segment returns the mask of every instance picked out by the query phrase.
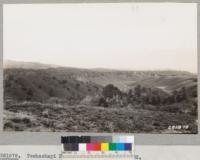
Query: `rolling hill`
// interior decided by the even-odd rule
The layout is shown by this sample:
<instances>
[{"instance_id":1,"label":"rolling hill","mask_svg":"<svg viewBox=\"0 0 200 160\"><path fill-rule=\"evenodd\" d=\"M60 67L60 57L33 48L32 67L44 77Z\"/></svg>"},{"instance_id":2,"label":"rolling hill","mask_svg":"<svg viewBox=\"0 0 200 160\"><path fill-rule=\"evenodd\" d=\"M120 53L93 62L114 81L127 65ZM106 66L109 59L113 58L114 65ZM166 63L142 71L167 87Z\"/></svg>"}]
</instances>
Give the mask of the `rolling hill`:
<instances>
[{"instance_id":1,"label":"rolling hill","mask_svg":"<svg viewBox=\"0 0 200 160\"><path fill-rule=\"evenodd\" d=\"M53 97L55 98L55 97L64 101L67 101L80 100L87 95L93 95L97 93L102 88L98 85L91 82L82 82L77 80L67 73L65 74L61 72L56 72L55 70L43 69L38 70L26 69L5 69L4 72L4 99L9 99L7 98L13 99L19 101L27 100L36 101L45 101Z\"/></svg>"},{"instance_id":2,"label":"rolling hill","mask_svg":"<svg viewBox=\"0 0 200 160\"><path fill-rule=\"evenodd\" d=\"M10 97L19 100L35 100L39 101L46 100L52 97L56 97L62 99L81 99L87 95L92 95L97 94L105 85L112 84L117 87L121 90L126 92L130 89L132 89L139 84L144 87L149 88L156 90L161 94L171 94L175 90L179 90L184 87L190 92L197 92L197 75L188 72L182 71L127 71L104 69L84 69L68 67L60 67L53 65L49 65L38 63L25 62L11 61L5 61L4 70L4 97L6 98Z\"/></svg>"}]
</instances>

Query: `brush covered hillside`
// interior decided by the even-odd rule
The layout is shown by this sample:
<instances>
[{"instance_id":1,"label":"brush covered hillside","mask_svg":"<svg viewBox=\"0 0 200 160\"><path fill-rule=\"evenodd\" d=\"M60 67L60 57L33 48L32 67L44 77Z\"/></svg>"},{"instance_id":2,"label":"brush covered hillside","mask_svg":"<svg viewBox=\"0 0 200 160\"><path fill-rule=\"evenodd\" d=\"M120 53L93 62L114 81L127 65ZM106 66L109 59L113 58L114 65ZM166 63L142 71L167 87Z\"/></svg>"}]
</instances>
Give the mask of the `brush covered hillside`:
<instances>
[{"instance_id":1,"label":"brush covered hillside","mask_svg":"<svg viewBox=\"0 0 200 160\"><path fill-rule=\"evenodd\" d=\"M53 131L86 132L108 132L139 133L197 133L197 75L188 72L180 71L125 71L101 69L83 69L45 65L45 69L42 64L32 68L30 66L36 63L25 63L15 62L14 64L4 65L4 130L9 131Z\"/></svg>"}]
</instances>

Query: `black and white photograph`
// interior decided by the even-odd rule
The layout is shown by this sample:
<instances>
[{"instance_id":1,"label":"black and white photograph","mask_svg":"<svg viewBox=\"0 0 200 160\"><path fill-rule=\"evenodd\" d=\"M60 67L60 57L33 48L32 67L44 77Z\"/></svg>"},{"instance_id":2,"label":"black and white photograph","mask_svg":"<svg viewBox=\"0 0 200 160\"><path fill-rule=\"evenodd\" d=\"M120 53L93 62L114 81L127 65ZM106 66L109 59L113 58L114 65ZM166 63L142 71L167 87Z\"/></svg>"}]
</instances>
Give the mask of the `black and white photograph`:
<instances>
[{"instance_id":1,"label":"black and white photograph","mask_svg":"<svg viewBox=\"0 0 200 160\"><path fill-rule=\"evenodd\" d=\"M133 133L178 134L198 134L198 97L197 90L198 86L197 69L197 5L193 3L79 3L55 4L4 4L3 9L3 90L4 111L3 115L4 131L9 132L77 132L104 133Z\"/></svg>"}]
</instances>

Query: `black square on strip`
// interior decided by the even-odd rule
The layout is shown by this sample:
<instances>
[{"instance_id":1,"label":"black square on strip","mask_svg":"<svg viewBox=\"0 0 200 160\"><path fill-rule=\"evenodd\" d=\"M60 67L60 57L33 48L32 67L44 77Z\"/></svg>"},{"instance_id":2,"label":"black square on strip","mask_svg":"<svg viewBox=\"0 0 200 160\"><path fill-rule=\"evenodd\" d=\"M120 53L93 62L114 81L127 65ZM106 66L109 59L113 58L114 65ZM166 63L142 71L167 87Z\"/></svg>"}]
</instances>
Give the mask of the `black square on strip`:
<instances>
[{"instance_id":1,"label":"black square on strip","mask_svg":"<svg viewBox=\"0 0 200 160\"><path fill-rule=\"evenodd\" d=\"M72 143L79 143L79 137L77 136L70 136L69 138L69 142Z\"/></svg>"},{"instance_id":2,"label":"black square on strip","mask_svg":"<svg viewBox=\"0 0 200 160\"><path fill-rule=\"evenodd\" d=\"M62 135L61 140L61 142L62 144L67 143L69 143L69 137L63 137Z\"/></svg>"},{"instance_id":3,"label":"black square on strip","mask_svg":"<svg viewBox=\"0 0 200 160\"><path fill-rule=\"evenodd\" d=\"M81 136L80 139L79 143L90 143L91 141L91 137L89 136Z\"/></svg>"},{"instance_id":4,"label":"black square on strip","mask_svg":"<svg viewBox=\"0 0 200 160\"><path fill-rule=\"evenodd\" d=\"M79 144L77 143L72 143L71 146L71 150L74 151L79 151Z\"/></svg>"},{"instance_id":5,"label":"black square on strip","mask_svg":"<svg viewBox=\"0 0 200 160\"><path fill-rule=\"evenodd\" d=\"M64 148L64 151L72 151L72 145L69 143L65 143L63 144Z\"/></svg>"}]
</instances>

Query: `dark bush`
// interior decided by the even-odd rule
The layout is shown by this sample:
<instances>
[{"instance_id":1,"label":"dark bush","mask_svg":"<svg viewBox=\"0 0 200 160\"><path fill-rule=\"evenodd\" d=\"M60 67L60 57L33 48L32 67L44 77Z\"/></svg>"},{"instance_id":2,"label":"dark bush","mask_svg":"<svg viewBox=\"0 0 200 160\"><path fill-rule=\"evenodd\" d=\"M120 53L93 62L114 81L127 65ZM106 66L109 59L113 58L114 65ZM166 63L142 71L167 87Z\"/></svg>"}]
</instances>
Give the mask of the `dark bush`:
<instances>
[{"instance_id":1,"label":"dark bush","mask_svg":"<svg viewBox=\"0 0 200 160\"><path fill-rule=\"evenodd\" d=\"M141 86L139 85L137 85L134 90L135 91L135 95L139 97L141 96Z\"/></svg>"},{"instance_id":2,"label":"dark bush","mask_svg":"<svg viewBox=\"0 0 200 160\"><path fill-rule=\"evenodd\" d=\"M81 86L80 85L78 82L76 85L76 89L77 89Z\"/></svg>"},{"instance_id":3,"label":"dark bush","mask_svg":"<svg viewBox=\"0 0 200 160\"><path fill-rule=\"evenodd\" d=\"M39 87L37 88L42 89L42 86L40 85L37 86Z\"/></svg>"},{"instance_id":4,"label":"dark bush","mask_svg":"<svg viewBox=\"0 0 200 160\"><path fill-rule=\"evenodd\" d=\"M13 126L11 122L6 122L4 125L4 129L7 128L13 128Z\"/></svg>"},{"instance_id":5,"label":"dark bush","mask_svg":"<svg viewBox=\"0 0 200 160\"><path fill-rule=\"evenodd\" d=\"M53 89L50 89L48 93L49 95L49 96L53 97L55 94Z\"/></svg>"},{"instance_id":6,"label":"dark bush","mask_svg":"<svg viewBox=\"0 0 200 160\"><path fill-rule=\"evenodd\" d=\"M108 107L108 105L105 99L106 98L101 97L99 100L99 105L98 103L99 106Z\"/></svg>"},{"instance_id":7,"label":"dark bush","mask_svg":"<svg viewBox=\"0 0 200 160\"><path fill-rule=\"evenodd\" d=\"M64 80L60 81L60 84L66 84L67 82L67 80Z\"/></svg>"},{"instance_id":8,"label":"dark bush","mask_svg":"<svg viewBox=\"0 0 200 160\"><path fill-rule=\"evenodd\" d=\"M29 88L26 93L27 93L28 96L33 96L33 91Z\"/></svg>"},{"instance_id":9,"label":"dark bush","mask_svg":"<svg viewBox=\"0 0 200 160\"><path fill-rule=\"evenodd\" d=\"M103 88L103 92L102 93L105 98L111 98L116 95L121 95L121 92L118 88L111 84L108 85Z\"/></svg>"},{"instance_id":10,"label":"dark bush","mask_svg":"<svg viewBox=\"0 0 200 160\"><path fill-rule=\"evenodd\" d=\"M24 118L22 119L23 123L28 124L31 122L29 118Z\"/></svg>"},{"instance_id":11,"label":"dark bush","mask_svg":"<svg viewBox=\"0 0 200 160\"><path fill-rule=\"evenodd\" d=\"M17 123L21 123L22 120L19 118L14 118L10 120L14 121L13 122Z\"/></svg>"}]
</instances>

